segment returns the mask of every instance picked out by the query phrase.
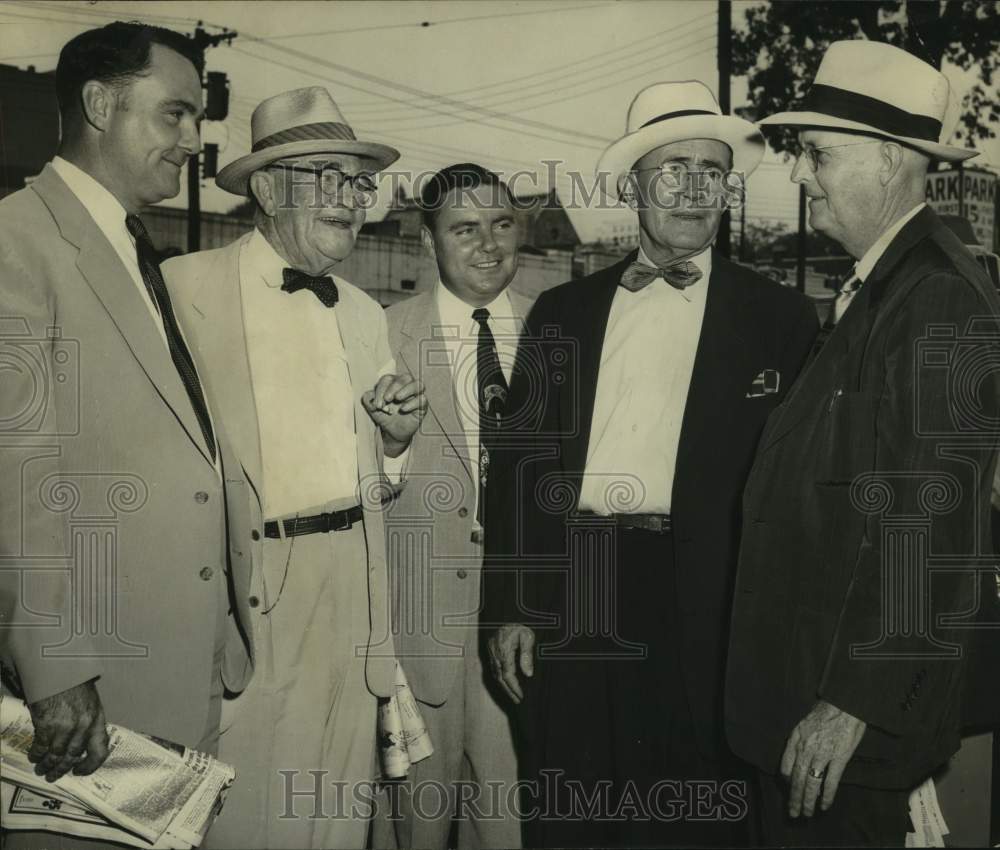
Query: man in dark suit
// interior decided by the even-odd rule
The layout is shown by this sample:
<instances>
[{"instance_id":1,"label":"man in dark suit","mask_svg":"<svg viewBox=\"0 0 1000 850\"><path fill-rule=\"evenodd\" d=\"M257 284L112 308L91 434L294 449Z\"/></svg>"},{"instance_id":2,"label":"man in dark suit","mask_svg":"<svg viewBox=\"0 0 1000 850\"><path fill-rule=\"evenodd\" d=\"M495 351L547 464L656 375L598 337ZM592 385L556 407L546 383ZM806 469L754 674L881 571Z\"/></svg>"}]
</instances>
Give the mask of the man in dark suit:
<instances>
[{"instance_id":1,"label":"man in dark suit","mask_svg":"<svg viewBox=\"0 0 1000 850\"><path fill-rule=\"evenodd\" d=\"M765 429L744 496L742 537L731 627L725 714L727 736L734 751L759 767L765 842L785 846L902 846L910 826L908 795L958 748L964 651L979 607L977 574L992 568L989 493L994 468L998 414L996 293L967 250L924 203L925 174L931 159L962 161L975 153L943 144L949 85L942 73L896 47L862 40L831 44L803 105L762 122L799 127L800 154L791 178L805 187L813 227L838 241L859 262L837 298L834 330Z\"/></svg>"},{"instance_id":2,"label":"man in dark suit","mask_svg":"<svg viewBox=\"0 0 1000 850\"><path fill-rule=\"evenodd\" d=\"M506 457L496 452L497 487L489 491L484 621L501 626L488 641L492 670L518 708L525 738L525 778L539 784L525 816L528 846L618 846L740 842L748 804L723 746L721 689L732 576L735 568L740 495L762 427L800 368L817 332L816 313L805 298L725 259L711 248L735 173L751 173L763 156L763 140L748 122L721 114L708 88L697 82L660 83L641 92L630 107L627 134L606 151L598 169L639 214L640 249L604 271L543 293L530 315L516 366L504 431Z\"/></svg>"}]
</instances>

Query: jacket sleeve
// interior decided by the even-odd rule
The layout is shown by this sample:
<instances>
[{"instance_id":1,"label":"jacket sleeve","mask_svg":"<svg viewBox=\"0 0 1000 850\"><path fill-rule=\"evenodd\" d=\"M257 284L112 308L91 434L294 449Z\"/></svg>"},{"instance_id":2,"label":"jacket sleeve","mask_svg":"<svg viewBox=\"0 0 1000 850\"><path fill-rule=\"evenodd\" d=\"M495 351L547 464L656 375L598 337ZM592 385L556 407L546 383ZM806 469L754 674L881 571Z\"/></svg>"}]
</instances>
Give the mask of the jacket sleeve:
<instances>
[{"instance_id":1,"label":"jacket sleeve","mask_svg":"<svg viewBox=\"0 0 1000 850\"><path fill-rule=\"evenodd\" d=\"M998 421L998 396L995 341L988 337L976 340L966 336L970 318L991 312L970 282L954 274L933 274L920 282L886 330L885 383L875 411L876 445L875 475L866 478L864 496L856 479L852 494L855 510L865 508L864 534L820 685L820 698L895 736L936 727L957 697L968 630L957 629L947 621L973 609L976 577L971 563L981 551L996 450L995 434L986 430ZM950 327L955 333L940 338L927 335L930 324Z\"/></svg>"},{"instance_id":2,"label":"jacket sleeve","mask_svg":"<svg viewBox=\"0 0 1000 850\"><path fill-rule=\"evenodd\" d=\"M80 381L98 380L97 364L88 364L75 341L61 334L56 298L42 276L47 264L32 253L14 250L15 237L11 236L11 250L5 250L0 261L0 312L5 328L20 339L6 339L0 365L0 507L0 655L16 677L29 704L100 676L101 666L90 638L91 604L79 595L87 590L71 580L71 540L62 501L72 498L72 484L60 484L64 465L62 445L78 436L78 394L86 388ZM62 364L73 365L73 347L84 358L75 381L54 382L67 376ZM72 658L58 649L72 637Z\"/></svg>"}]
</instances>

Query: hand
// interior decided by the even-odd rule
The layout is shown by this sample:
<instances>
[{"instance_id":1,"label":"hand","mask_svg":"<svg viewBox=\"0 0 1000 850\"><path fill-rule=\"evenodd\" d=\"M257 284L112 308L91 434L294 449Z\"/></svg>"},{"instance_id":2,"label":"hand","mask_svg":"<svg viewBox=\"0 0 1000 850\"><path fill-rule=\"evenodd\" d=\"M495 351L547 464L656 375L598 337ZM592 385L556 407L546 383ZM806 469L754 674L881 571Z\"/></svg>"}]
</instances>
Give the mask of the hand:
<instances>
[{"instance_id":1,"label":"hand","mask_svg":"<svg viewBox=\"0 0 1000 850\"><path fill-rule=\"evenodd\" d=\"M791 817L798 817L800 812L808 818L813 815L817 798L822 787L821 809L825 812L832 804L844 770L859 744L866 729L866 723L826 702L818 701L810 712L795 728L789 737L781 762L781 773L791 784L788 812ZM809 772L822 774L819 778Z\"/></svg>"},{"instance_id":2,"label":"hand","mask_svg":"<svg viewBox=\"0 0 1000 850\"><path fill-rule=\"evenodd\" d=\"M381 429L386 455L396 457L404 451L418 428L427 408L426 398L422 383L408 376L385 375L380 378L373 390L362 395L362 403L372 420Z\"/></svg>"},{"instance_id":3,"label":"hand","mask_svg":"<svg viewBox=\"0 0 1000 850\"><path fill-rule=\"evenodd\" d=\"M529 678L533 676L533 656L535 644L535 634L529 627L519 624L505 624L489 638L488 646L492 671L495 678L509 698L516 704L520 704L524 697L517 675L518 661L522 673Z\"/></svg>"},{"instance_id":4,"label":"hand","mask_svg":"<svg viewBox=\"0 0 1000 850\"><path fill-rule=\"evenodd\" d=\"M66 774L71 768L76 775L90 775L107 759L109 742L103 708L94 681L92 680L28 705L34 726L34 738L28 754L29 760L35 764L35 773L52 782Z\"/></svg>"}]
</instances>

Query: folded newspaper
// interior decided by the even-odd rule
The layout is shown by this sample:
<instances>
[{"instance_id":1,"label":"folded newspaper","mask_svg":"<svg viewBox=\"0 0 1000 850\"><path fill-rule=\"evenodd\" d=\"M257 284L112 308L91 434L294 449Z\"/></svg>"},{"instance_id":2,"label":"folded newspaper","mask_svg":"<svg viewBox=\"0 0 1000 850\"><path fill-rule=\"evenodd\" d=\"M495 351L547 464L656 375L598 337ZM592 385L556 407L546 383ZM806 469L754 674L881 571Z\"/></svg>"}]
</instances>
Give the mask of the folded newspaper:
<instances>
[{"instance_id":1,"label":"folded newspaper","mask_svg":"<svg viewBox=\"0 0 1000 850\"><path fill-rule=\"evenodd\" d=\"M399 779L406 776L411 765L429 757L434 751L433 744L403 670L397 660L394 695L380 699L378 707L378 737L383 779Z\"/></svg>"},{"instance_id":2,"label":"folded newspaper","mask_svg":"<svg viewBox=\"0 0 1000 850\"><path fill-rule=\"evenodd\" d=\"M235 775L234 769L211 756L109 724L109 755L103 765L90 776L65 775L52 784L36 774L27 756L34 734L29 708L19 699L0 693L0 795L2 799L2 820L4 829L40 830L126 844L134 847L185 850L198 846L218 813Z\"/></svg>"}]
</instances>

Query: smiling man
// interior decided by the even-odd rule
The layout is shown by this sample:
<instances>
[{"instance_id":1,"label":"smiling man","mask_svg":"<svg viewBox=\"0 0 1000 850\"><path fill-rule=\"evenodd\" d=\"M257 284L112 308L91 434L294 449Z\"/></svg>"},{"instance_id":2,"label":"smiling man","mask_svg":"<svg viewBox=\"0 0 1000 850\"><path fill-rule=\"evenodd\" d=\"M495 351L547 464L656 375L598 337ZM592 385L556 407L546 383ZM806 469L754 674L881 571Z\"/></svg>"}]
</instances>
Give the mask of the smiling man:
<instances>
[{"instance_id":1,"label":"smiling man","mask_svg":"<svg viewBox=\"0 0 1000 850\"><path fill-rule=\"evenodd\" d=\"M910 823L908 794L958 749L964 649L977 607L976 568L991 549L989 511L999 412L996 358L997 294L968 251L924 202L925 176L932 160L960 162L976 153L946 144L952 130L944 121L950 98L949 82L937 69L891 45L861 40L832 43L802 104L761 123L796 127L801 148L791 179L806 188L811 226L839 242L857 261L835 302L828 338L781 409L768 422L746 490L726 689L726 731L734 751L758 766L765 842L770 846L904 846Z\"/></svg>"},{"instance_id":2,"label":"smiling man","mask_svg":"<svg viewBox=\"0 0 1000 850\"><path fill-rule=\"evenodd\" d=\"M723 740L721 697L732 577L738 537L740 495L765 418L781 402L818 330L815 313L806 298L725 259L712 245L731 195L762 160L764 141L750 122L722 114L707 86L691 81L659 83L640 92L629 109L626 134L607 149L597 168L639 216L640 248L608 269L542 293L531 313L511 396L514 421L504 435L508 450L498 459L499 482L489 505L484 619L500 627L489 640L493 672L517 709L524 735L523 768L540 792L525 835L529 846L730 845L747 841L748 796Z\"/></svg>"},{"instance_id":3,"label":"smiling man","mask_svg":"<svg viewBox=\"0 0 1000 850\"><path fill-rule=\"evenodd\" d=\"M397 651L435 745L435 755L412 767L407 782L388 789L399 798L392 807L382 806L374 828L374 847L446 848L452 816L459 815L458 847L509 848L520 846L520 824L506 806L518 777L509 721L484 677L478 649L478 619L485 497L491 474L489 453L502 428L507 389L528 301L508 288L518 269L518 225L508 188L496 175L476 164L460 163L443 169L427 181L421 194L423 244L439 270L437 286L387 310L390 344L397 361L425 384L430 413L413 441L406 469L407 487L387 515L390 577L394 598L393 627ZM414 796L414 790L431 781L438 783L449 804L435 812L426 805L429 795ZM475 792L462 811L456 806L460 780ZM388 819L390 807L399 818Z\"/></svg>"},{"instance_id":4,"label":"smiling man","mask_svg":"<svg viewBox=\"0 0 1000 850\"><path fill-rule=\"evenodd\" d=\"M376 174L398 158L396 149L356 138L325 88L313 87L286 92L263 101L252 114L253 150L225 167L216 178L219 187L255 200L257 229L227 247L171 260L164 269L220 419L225 421L250 486L244 494L257 521L240 541L264 575L259 588L243 587L237 600L248 608L250 637L261 650L254 681L245 692L226 694L219 756L235 765L240 777L208 839L211 847L258 848L355 848L364 846L367 824L365 808L350 805L374 775L376 699L393 694L395 664L388 629L382 487L383 457L403 454L425 410L422 387L409 376L396 378L382 308L365 293L332 272L351 252L376 188ZM315 788L328 800L295 798L291 792ZM332 783L343 783L340 799Z\"/></svg>"},{"instance_id":5,"label":"smiling man","mask_svg":"<svg viewBox=\"0 0 1000 850\"><path fill-rule=\"evenodd\" d=\"M179 192L181 167L200 146L202 56L181 34L141 24L116 23L78 35L63 47L55 74L61 125L59 153L30 186L0 201L4 245L0 257L0 309L7 345L0 383L0 608L4 613L0 646L9 684L28 702L36 729L31 756L50 781L68 772L91 773L107 756L106 720L192 747L213 749L218 736L223 671L240 688L249 672L249 648L240 635L239 608L227 619L232 586L250 582L249 560L226 550L227 504L231 528L245 523L238 496L246 485L211 412L139 213ZM58 835L18 833L1 837L5 846L69 847L85 842Z\"/></svg>"}]
</instances>

